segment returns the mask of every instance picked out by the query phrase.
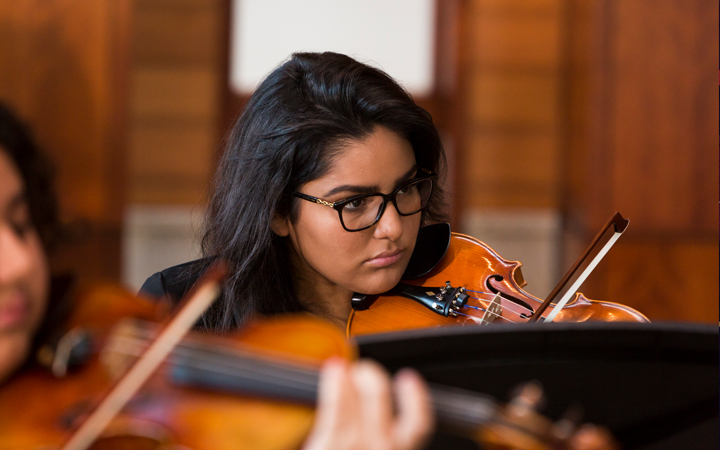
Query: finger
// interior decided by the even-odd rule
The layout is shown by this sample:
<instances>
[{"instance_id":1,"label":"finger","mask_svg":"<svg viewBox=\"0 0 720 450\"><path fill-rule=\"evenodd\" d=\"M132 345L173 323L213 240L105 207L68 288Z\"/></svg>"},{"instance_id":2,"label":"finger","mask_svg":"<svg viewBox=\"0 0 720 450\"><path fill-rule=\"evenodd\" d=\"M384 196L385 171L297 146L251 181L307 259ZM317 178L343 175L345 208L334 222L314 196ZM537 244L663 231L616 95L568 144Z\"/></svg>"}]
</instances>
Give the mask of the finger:
<instances>
[{"instance_id":1,"label":"finger","mask_svg":"<svg viewBox=\"0 0 720 450\"><path fill-rule=\"evenodd\" d=\"M586 424L581 427L572 437L570 440L570 450L618 450L619 448L609 431L602 427L598 427L590 424Z\"/></svg>"},{"instance_id":2,"label":"finger","mask_svg":"<svg viewBox=\"0 0 720 450\"><path fill-rule=\"evenodd\" d=\"M314 424L303 448L309 450L332 448L339 448L338 437L349 434L345 430L353 424L352 412L356 410L357 398L347 362L339 358L330 358L322 367L319 380L317 409Z\"/></svg>"},{"instance_id":3,"label":"finger","mask_svg":"<svg viewBox=\"0 0 720 450\"><path fill-rule=\"evenodd\" d=\"M364 438L368 448L386 448L393 438L391 431L393 426L393 404L390 376L378 363L367 360L361 360L353 366L351 373L354 384L359 396L357 420L361 428L362 437Z\"/></svg>"},{"instance_id":4,"label":"finger","mask_svg":"<svg viewBox=\"0 0 720 450\"><path fill-rule=\"evenodd\" d=\"M429 390L426 384L418 373L411 369L404 369L395 376L394 382L398 408L398 415L394 429L395 442L398 450L407 450L417 448L426 442L434 430L435 420Z\"/></svg>"}]
</instances>

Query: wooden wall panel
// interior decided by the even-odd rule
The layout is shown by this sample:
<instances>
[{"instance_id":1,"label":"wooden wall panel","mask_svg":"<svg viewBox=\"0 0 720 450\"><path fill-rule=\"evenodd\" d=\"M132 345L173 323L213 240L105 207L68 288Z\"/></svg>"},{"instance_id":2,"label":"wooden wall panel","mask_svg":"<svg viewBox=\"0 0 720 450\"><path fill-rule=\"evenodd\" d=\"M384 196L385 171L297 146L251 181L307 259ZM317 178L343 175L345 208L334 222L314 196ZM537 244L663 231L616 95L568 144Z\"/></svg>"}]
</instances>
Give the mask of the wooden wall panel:
<instances>
[{"instance_id":1,"label":"wooden wall panel","mask_svg":"<svg viewBox=\"0 0 720 450\"><path fill-rule=\"evenodd\" d=\"M521 126L534 128L539 127L549 128L557 124L559 109L558 80L556 75L541 73L515 73L504 71L482 71L471 78L469 96L474 100L469 106L469 119L476 126L472 128L486 128L491 127L504 128Z\"/></svg>"},{"instance_id":2,"label":"wooden wall panel","mask_svg":"<svg viewBox=\"0 0 720 450\"><path fill-rule=\"evenodd\" d=\"M465 156L466 164L472 166L473 178L466 179L468 203L494 208L521 208L531 203L536 207L552 208L557 205L553 199L558 197L559 178L558 143L556 134L551 132L529 133L497 133L477 131L468 136L469 147L478 150L470 152Z\"/></svg>"},{"instance_id":3,"label":"wooden wall panel","mask_svg":"<svg viewBox=\"0 0 720 450\"><path fill-rule=\"evenodd\" d=\"M183 6L178 4L156 5L146 0L139 4L142 9L136 16L134 24L134 57L137 62L145 64L152 64L158 61L178 63L184 65L195 64L200 67L205 67L215 64L221 56L221 50L217 44L218 36L218 19L217 2L208 2L212 7L207 7L198 2L194 5Z\"/></svg>"},{"instance_id":4,"label":"wooden wall panel","mask_svg":"<svg viewBox=\"0 0 720 450\"><path fill-rule=\"evenodd\" d=\"M555 15L561 12L563 5L563 0L525 0L521 2L515 2L504 0L475 0L471 3L473 13L480 14L509 14L514 16L531 15Z\"/></svg>"},{"instance_id":5,"label":"wooden wall panel","mask_svg":"<svg viewBox=\"0 0 720 450\"><path fill-rule=\"evenodd\" d=\"M714 73L718 66L718 27L717 2L705 1L676 2L672 1L615 2L613 14L617 32L612 36L614 100L611 135L615 137L611 145L616 163L612 181L613 196L618 206L632 213L642 230L703 231L717 233L718 219L717 203L718 183L718 99Z\"/></svg>"},{"instance_id":6,"label":"wooden wall panel","mask_svg":"<svg viewBox=\"0 0 720 450\"><path fill-rule=\"evenodd\" d=\"M178 120L206 120L215 118L217 105L217 71L210 67L193 68L164 67L137 65L133 67L132 77L131 112L134 121L143 120L147 121Z\"/></svg>"},{"instance_id":7,"label":"wooden wall panel","mask_svg":"<svg viewBox=\"0 0 720 450\"><path fill-rule=\"evenodd\" d=\"M66 222L74 222L77 240L72 247L61 247L53 260L53 268L60 271L72 271L85 278L118 278L120 261L120 226L123 207L125 97L130 1L87 1L78 0L22 1L3 0L0 4L0 98L10 104L32 127L41 146L47 150L58 166L58 186L63 217Z\"/></svg>"},{"instance_id":8,"label":"wooden wall panel","mask_svg":"<svg viewBox=\"0 0 720 450\"><path fill-rule=\"evenodd\" d=\"M225 44L227 22L225 2L218 0L210 1L188 0L177 2L158 0L137 0L134 18L133 58L131 68L129 180L129 202L136 204L197 204L203 200L216 158L223 105L221 96L225 79Z\"/></svg>"},{"instance_id":9,"label":"wooden wall panel","mask_svg":"<svg viewBox=\"0 0 720 450\"><path fill-rule=\"evenodd\" d=\"M522 3L497 0L470 0L464 2L460 92L463 100L460 132L460 187L463 209L563 210L565 268L572 263L611 214L617 209L632 220L627 232L583 288L588 297L628 303L658 320L716 321L718 316L718 97L714 79L718 61L718 3L713 1L633 0L534 0Z\"/></svg>"},{"instance_id":10,"label":"wooden wall panel","mask_svg":"<svg viewBox=\"0 0 720 450\"><path fill-rule=\"evenodd\" d=\"M216 144L215 137L216 127L212 124L199 123L189 123L182 129L174 123L164 124L144 123L133 126L129 139L129 170L133 175L133 181L129 188L129 195L136 203L169 204L185 203L194 204L199 200L207 185L208 174L212 172L212 159L201 149L213 149Z\"/></svg>"},{"instance_id":11,"label":"wooden wall panel","mask_svg":"<svg viewBox=\"0 0 720 450\"><path fill-rule=\"evenodd\" d=\"M561 52L562 16L549 11L539 14L484 14L481 8L477 15L477 19L470 30L471 44L476 52L476 61L483 66L495 66L524 68L535 66L545 69L549 67L555 67L562 57Z\"/></svg>"},{"instance_id":12,"label":"wooden wall panel","mask_svg":"<svg viewBox=\"0 0 720 450\"><path fill-rule=\"evenodd\" d=\"M463 127L460 132L462 152L460 156L462 204L464 209L487 208L558 208L560 204L558 175L561 169L563 105L564 29L563 1L557 0L536 0L524 2L505 2L494 0L472 0L464 4L465 38L463 42L461 78L464 82L460 89L464 92Z\"/></svg>"},{"instance_id":13,"label":"wooden wall panel","mask_svg":"<svg viewBox=\"0 0 720 450\"><path fill-rule=\"evenodd\" d=\"M618 210L631 220L630 227L608 257L608 262L589 280L586 290L589 297L623 302L624 298L654 319L715 322L718 318L718 96L714 74L718 64L718 3L711 1L578 1L571 2L572 30L568 47L571 51L569 102L570 127L565 207L567 217L566 246L573 249L577 242L588 241L612 212Z\"/></svg>"},{"instance_id":14,"label":"wooden wall panel","mask_svg":"<svg viewBox=\"0 0 720 450\"><path fill-rule=\"evenodd\" d=\"M603 284L604 291L603 298L612 299L632 305L653 319L670 321L689 320L716 323L718 319L718 274L720 269L718 261L717 243L693 239L641 240L631 238L609 254Z\"/></svg>"},{"instance_id":15,"label":"wooden wall panel","mask_svg":"<svg viewBox=\"0 0 720 450\"><path fill-rule=\"evenodd\" d=\"M212 148L215 143L212 139L214 127L201 123L193 123L180 130L173 123L166 126L155 124L134 126L130 139L130 159L135 165L131 165L130 169L137 174L149 176L156 172L154 167L164 165L167 170L182 176L192 176L200 174L206 174L210 168L208 160L203 153L195 150L202 148Z\"/></svg>"}]
</instances>

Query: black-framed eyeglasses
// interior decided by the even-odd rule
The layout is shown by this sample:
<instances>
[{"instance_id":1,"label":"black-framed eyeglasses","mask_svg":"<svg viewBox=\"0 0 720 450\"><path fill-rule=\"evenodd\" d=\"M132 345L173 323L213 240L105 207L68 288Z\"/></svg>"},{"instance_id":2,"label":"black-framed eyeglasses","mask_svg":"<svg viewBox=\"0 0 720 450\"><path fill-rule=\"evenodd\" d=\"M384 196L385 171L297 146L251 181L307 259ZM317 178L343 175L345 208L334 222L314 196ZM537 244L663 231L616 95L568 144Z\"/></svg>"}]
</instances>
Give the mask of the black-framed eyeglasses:
<instances>
[{"instance_id":1,"label":"black-framed eyeglasses","mask_svg":"<svg viewBox=\"0 0 720 450\"><path fill-rule=\"evenodd\" d=\"M387 195L380 193L358 195L336 202L331 202L295 191L293 195L304 200L330 207L338 211L339 217L344 230L351 232L364 230L376 224L381 218L388 204L391 200L400 216L407 216L416 214L426 207L432 195L436 174L420 169L427 173L400 185L391 193Z\"/></svg>"}]
</instances>

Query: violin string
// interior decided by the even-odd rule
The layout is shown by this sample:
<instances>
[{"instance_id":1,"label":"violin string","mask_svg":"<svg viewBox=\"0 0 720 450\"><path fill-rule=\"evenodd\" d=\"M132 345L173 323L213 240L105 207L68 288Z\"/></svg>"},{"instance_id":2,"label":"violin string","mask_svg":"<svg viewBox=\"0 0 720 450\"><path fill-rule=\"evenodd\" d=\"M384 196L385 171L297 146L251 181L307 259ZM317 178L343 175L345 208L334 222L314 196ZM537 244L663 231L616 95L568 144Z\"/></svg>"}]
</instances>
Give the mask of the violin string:
<instances>
[{"instance_id":1,"label":"violin string","mask_svg":"<svg viewBox=\"0 0 720 450\"><path fill-rule=\"evenodd\" d=\"M201 354L196 354L192 357L182 361L182 367L191 367L201 372L219 374L239 382L236 386L241 389L242 382L252 381L261 382L271 386L289 389L297 393L310 394L314 397L317 392L319 373L298 368L280 365L258 360L250 361L245 361L236 357L230 357L218 363L208 364L205 360L207 355Z\"/></svg>"},{"instance_id":2,"label":"violin string","mask_svg":"<svg viewBox=\"0 0 720 450\"><path fill-rule=\"evenodd\" d=\"M513 301L512 299L502 296L502 293L500 293L501 298L506 300L519 308L520 308L526 311L525 315L526 314L535 312L533 310ZM467 292L471 292L488 295L495 295L495 293L490 292L478 291L467 289L466 290ZM520 313L515 312L519 315ZM475 297L470 297L473 298L477 298Z\"/></svg>"},{"instance_id":3,"label":"violin string","mask_svg":"<svg viewBox=\"0 0 720 450\"><path fill-rule=\"evenodd\" d=\"M481 307L467 304L467 303L460 308L469 308L481 311L487 313L486 309ZM516 311L512 308L508 308L508 305L502 305L503 311L508 311L520 316L525 313L520 313ZM501 315L497 315L495 320L501 319L511 323L522 323L513 320L507 317ZM461 315L475 319L479 318L469 314L462 313L456 310L455 312ZM482 294L493 295L493 296L497 295L489 292L475 291L467 290L465 291L472 292L478 292ZM488 299L482 299L478 297L468 296L468 298L480 301L488 301ZM505 300L513 305L517 305L516 303L500 295L500 298Z\"/></svg>"},{"instance_id":4,"label":"violin string","mask_svg":"<svg viewBox=\"0 0 720 450\"><path fill-rule=\"evenodd\" d=\"M173 351L169 363L187 365L189 360L194 368L203 370L212 369L217 373L228 375L233 374L227 370L240 371L251 379L260 381L274 379L278 384L286 382L283 386L292 388L297 387L304 390L313 389L317 382L313 372L303 368L293 367L286 363L279 365L275 363L236 349L223 349L222 353L205 344L191 343L184 343L176 347ZM116 351L133 356L141 355L148 342L142 337L124 337L115 337L109 345L108 351ZM298 385L298 380L304 380L303 385ZM128 350L131 346L134 350Z\"/></svg>"},{"instance_id":5,"label":"violin string","mask_svg":"<svg viewBox=\"0 0 720 450\"><path fill-rule=\"evenodd\" d=\"M489 421L495 416L497 409L497 405L495 401L486 395L476 393L476 392L429 383L433 404L441 419L444 414L444 420L454 423L457 418L478 425L480 425Z\"/></svg>"},{"instance_id":6,"label":"violin string","mask_svg":"<svg viewBox=\"0 0 720 450\"><path fill-rule=\"evenodd\" d=\"M500 294L501 299L505 300L514 306L510 308L508 304L502 305L503 309L511 312L519 316L523 315L527 316L531 315L535 311L515 302L511 299L503 296ZM495 295L495 294L488 292L469 290L465 290L468 292L472 292L489 295ZM480 300L486 300L475 297L470 296L469 298ZM525 311L519 312L515 310L516 307Z\"/></svg>"},{"instance_id":7,"label":"violin string","mask_svg":"<svg viewBox=\"0 0 720 450\"><path fill-rule=\"evenodd\" d=\"M252 360L253 363L274 364L268 360L264 360L248 352L244 352L237 349L230 349L226 348L221 352L217 351L212 347L194 342L188 342L177 346L173 351L171 355L174 357L189 357L197 359L202 359L208 362L213 362L217 361L221 365L226 363L228 357L240 358L239 361L248 360ZM121 337L115 337L108 346L109 351L116 351L133 356L139 355L147 346L148 341L142 337L125 336ZM113 345L119 341L121 345L125 345L125 349ZM126 349L133 346L133 350Z\"/></svg>"},{"instance_id":8,"label":"violin string","mask_svg":"<svg viewBox=\"0 0 720 450\"><path fill-rule=\"evenodd\" d=\"M511 323L518 323L510 319L494 313L489 313L491 314L495 314L496 316L495 320L500 319L504 320ZM473 315L464 313L456 310L455 312L459 315L471 318L472 319L478 319L478 317L477 317ZM486 310L470 305L464 305L463 308L470 308L479 310L487 312ZM481 319L485 319L483 315L483 318L479 318Z\"/></svg>"},{"instance_id":9,"label":"violin string","mask_svg":"<svg viewBox=\"0 0 720 450\"><path fill-rule=\"evenodd\" d=\"M217 373L243 381L247 379L257 380L259 375L261 380L268 381L268 376L279 371L285 376L269 378L273 383L309 394L316 395L318 386L319 374L315 371L306 370L294 367L290 368L273 364L269 367L273 371L258 370L254 366L258 361L250 362L249 367L246 361L237 361L230 363L225 359L221 365L209 365L204 364L201 357L182 363L203 371ZM446 417L461 418L474 424L481 424L490 420L495 410L495 405L485 397L468 391L455 393L448 389L443 389L436 387L432 387L432 399L438 413ZM237 372L237 366L248 370L245 374ZM305 379L296 379L297 375L302 375ZM477 401L468 401L474 396Z\"/></svg>"},{"instance_id":10,"label":"violin string","mask_svg":"<svg viewBox=\"0 0 720 450\"><path fill-rule=\"evenodd\" d=\"M440 388L436 386L431 386L431 395L437 414L457 425L455 420L460 419L475 425L486 423L493 418L496 410L495 403L484 396L470 391L454 392L447 388ZM205 365L199 360L192 360L184 363L202 371L218 373L236 379L241 382L247 380L248 377L233 370L236 364L229 364L209 366ZM282 387L294 389L315 396L317 392L319 376L318 372L312 372L312 382L305 380L299 381L284 377L278 380L272 380L276 385L279 380ZM297 369L288 370L281 366L276 366L274 370L286 371L286 375L291 376ZM256 376L251 369L249 372L251 380L257 380ZM268 381L264 373L262 381ZM311 374L306 371L307 375Z\"/></svg>"},{"instance_id":11,"label":"violin string","mask_svg":"<svg viewBox=\"0 0 720 450\"><path fill-rule=\"evenodd\" d=\"M479 307L472 305L466 304L462 306L464 308L466 307L482 311L487 313L487 309ZM501 315L498 315L495 319L499 318L508 322L513 323L519 323L511 319ZM511 308L507 308L507 305L503 305L503 310L507 310L516 314L519 316L520 314L515 311ZM486 299L482 299L475 297L469 296L469 298L480 301L483 300L488 300ZM503 297L500 297L506 300L508 300ZM464 314L462 314L468 316L470 315ZM494 295L496 294L491 294Z\"/></svg>"},{"instance_id":12,"label":"violin string","mask_svg":"<svg viewBox=\"0 0 720 450\"><path fill-rule=\"evenodd\" d=\"M165 362L176 367L190 368L205 374L218 374L223 376L225 380L234 380L238 383L230 383L240 390L250 382L261 383L272 388L283 388L287 391L302 395L303 398L314 398L317 391L317 374L303 369L289 367L285 365L281 366L256 359L249 361L242 358L213 355L206 351L185 350L174 354L170 361ZM274 392L271 388L265 392ZM198 378L202 380L202 375Z\"/></svg>"},{"instance_id":13,"label":"violin string","mask_svg":"<svg viewBox=\"0 0 720 450\"><path fill-rule=\"evenodd\" d=\"M249 380L267 382L276 386L313 396L317 394L319 375L317 370L302 368L285 363L279 364L256 357L248 356L248 352L233 348L220 351L205 344L190 342L178 346L171 354L171 359L183 358L182 362L183 366L217 374L236 379L240 382ZM467 422L478 425L487 422L496 409L495 404L486 397L471 391L455 392L450 388L431 386L432 399L438 413L446 419L459 418ZM147 341L141 336L124 336L115 339L124 340L126 345L135 347L135 351L128 354L139 355L147 345ZM153 334L152 330L140 329L138 334Z\"/></svg>"},{"instance_id":14,"label":"violin string","mask_svg":"<svg viewBox=\"0 0 720 450\"><path fill-rule=\"evenodd\" d=\"M478 310L483 311L487 314L488 313L486 309L481 308L474 306L465 304L462 308L469 308ZM495 314L496 316L495 320L500 319L504 320L511 323L518 323L504 316ZM468 317L475 318L475 316L474 316L460 312L461 311L455 311L460 315L466 316Z\"/></svg>"}]
</instances>

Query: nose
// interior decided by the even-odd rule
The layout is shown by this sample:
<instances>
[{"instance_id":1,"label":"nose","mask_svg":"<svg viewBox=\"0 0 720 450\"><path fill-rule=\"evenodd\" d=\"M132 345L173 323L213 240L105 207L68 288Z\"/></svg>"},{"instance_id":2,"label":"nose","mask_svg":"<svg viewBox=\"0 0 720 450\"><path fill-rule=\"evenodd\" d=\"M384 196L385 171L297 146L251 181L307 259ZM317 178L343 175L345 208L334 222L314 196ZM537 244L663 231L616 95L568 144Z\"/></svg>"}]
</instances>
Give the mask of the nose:
<instances>
[{"instance_id":1,"label":"nose","mask_svg":"<svg viewBox=\"0 0 720 450\"><path fill-rule=\"evenodd\" d=\"M0 223L0 288L5 285L14 281L26 275L32 266L31 256L27 245L16 233L9 225Z\"/></svg>"},{"instance_id":2,"label":"nose","mask_svg":"<svg viewBox=\"0 0 720 450\"><path fill-rule=\"evenodd\" d=\"M398 213L394 201L387 204L384 213L376 225L374 233L374 237L381 239L388 239L393 242L398 240L403 235L403 229L402 218Z\"/></svg>"}]
</instances>

